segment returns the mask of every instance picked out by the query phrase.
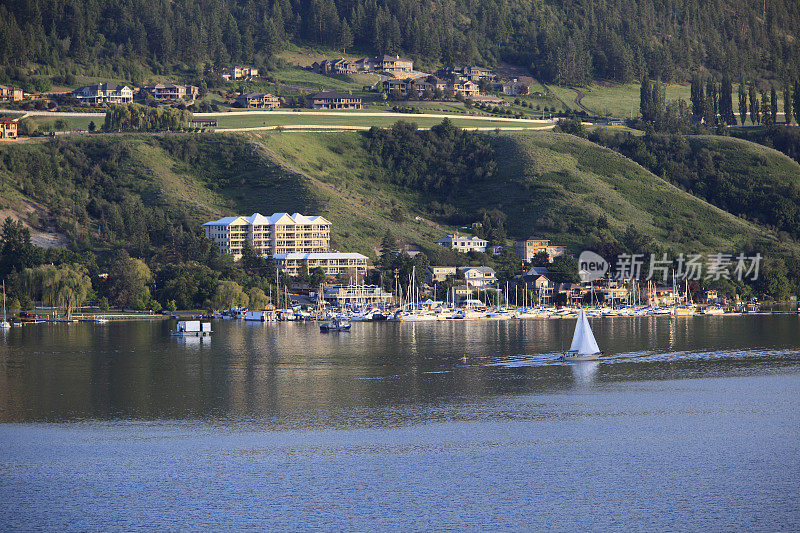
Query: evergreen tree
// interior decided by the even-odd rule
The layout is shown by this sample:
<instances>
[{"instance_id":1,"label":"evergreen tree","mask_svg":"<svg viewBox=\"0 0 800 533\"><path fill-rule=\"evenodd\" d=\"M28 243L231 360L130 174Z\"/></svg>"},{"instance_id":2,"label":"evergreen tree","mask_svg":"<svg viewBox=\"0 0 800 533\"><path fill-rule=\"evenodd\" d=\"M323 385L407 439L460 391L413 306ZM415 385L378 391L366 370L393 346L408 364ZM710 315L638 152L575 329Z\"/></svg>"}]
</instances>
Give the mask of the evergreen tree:
<instances>
[{"instance_id":1,"label":"evergreen tree","mask_svg":"<svg viewBox=\"0 0 800 533\"><path fill-rule=\"evenodd\" d=\"M650 101L651 109L651 121L657 123L661 122L664 112L666 104L666 88L664 84L659 81L655 81L652 85L652 96Z\"/></svg>"},{"instance_id":2,"label":"evergreen tree","mask_svg":"<svg viewBox=\"0 0 800 533\"><path fill-rule=\"evenodd\" d=\"M338 44L341 49L343 53L347 53L347 49L351 47L353 43L353 36L349 26L346 20L341 23L338 39Z\"/></svg>"},{"instance_id":3,"label":"evergreen tree","mask_svg":"<svg viewBox=\"0 0 800 533\"><path fill-rule=\"evenodd\" d=\"M717 118L718 108L716 84L712 80L708 80L706 88L706 100L704 108L705 114L704 116L706 124L710 126L717 124Z\"/></svg>"},{"instance_id":4,"label":"evergreen tree","mask_svg":"<svg viewBox=\"0 0 800 533\"><path fill-rule=\"evenodd\" d=\"M783 92L784 106L785 121L787 125L791 124L793 112L793 101L790 84L788 82L784 84Z\"/></svg>"},{"instance_id":5,"label":"evergreen tree","mask_svg":"<svg viewBox=\"0 0 800 533\"><path fill-rule=\"evenodd\" d=\"M747 117L747 113L748 109L747 104L747 95L744 84L743 80L740 80L739 85L738 93L739 103L738 105L741 125L744 125Z\"/></svg>"}]
</instances>

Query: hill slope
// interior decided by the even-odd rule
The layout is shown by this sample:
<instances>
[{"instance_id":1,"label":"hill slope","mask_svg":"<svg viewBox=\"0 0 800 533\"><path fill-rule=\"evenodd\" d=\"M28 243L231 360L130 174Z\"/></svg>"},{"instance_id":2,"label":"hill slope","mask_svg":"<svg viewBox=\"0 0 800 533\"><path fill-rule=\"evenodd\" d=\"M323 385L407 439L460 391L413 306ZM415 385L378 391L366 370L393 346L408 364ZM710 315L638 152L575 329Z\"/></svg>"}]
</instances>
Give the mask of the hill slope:
<instances>
[{"instance_id":1,"label":"hill slope","mask_svg":"<svg viewBox=\"0 0 800 533\"><path fill-rule=\"evenodd\" d=\"M590 243L617 239L630 224L666 248L685 252L740 250L746 245L764 247L776 244L775 234L715 207L679 189L616 152L571 135L540 132L489 135L498 169L489 179L438 195L386 181L378 162L366 149L362 133L266 133L241 135L98 136L57 140L39 144L8 144L0 147L0 195L5 209L24 215L30 202L44 208L31 224L44 227L49 222L84 247L130 246L142 256L171 246L176 254L184 253L175 234L198 235L201 222L223 215L296 211L321 214L333 221L332 239L334 248L372 254L388 229L408 242L426 245L463 222L480 220L482 210L497 209L505 213L508 236L516 239L539 233L576 251ZM796 252L796 245L781 245Z\"/></svg>"}]
</instances>

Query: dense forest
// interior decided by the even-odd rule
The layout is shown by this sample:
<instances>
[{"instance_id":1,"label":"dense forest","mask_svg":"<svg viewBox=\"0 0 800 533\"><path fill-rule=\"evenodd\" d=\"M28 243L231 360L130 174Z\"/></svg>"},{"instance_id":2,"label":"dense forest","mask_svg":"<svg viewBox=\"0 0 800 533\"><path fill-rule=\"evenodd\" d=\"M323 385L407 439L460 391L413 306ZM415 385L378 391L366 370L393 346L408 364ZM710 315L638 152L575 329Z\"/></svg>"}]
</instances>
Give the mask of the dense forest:
<instances>
[{"instance_id":1,"label":"dense forest","mask_svg":"<svg viewBox=\"0 0 800 533\"><path fill-rule=\"evenodd\" d=\"M495 64L501 60L528 67L545 81L580 85L595 77L626 82L645 76L666 81L685 80L699 67L740 77L794 79L800 64L800 3L793 0L663 0L533 0L123 0L2 0L0 8L0 65L19 67L38 62L65 76L80 66L99 65L135 82L144 63L152 72L168 72L180 66L196 68L206 62L219 65L241 62L267 66L286 41L317 44L345 51L410 54L424 65L464 63Z\"/></svg>"}]
</instances>

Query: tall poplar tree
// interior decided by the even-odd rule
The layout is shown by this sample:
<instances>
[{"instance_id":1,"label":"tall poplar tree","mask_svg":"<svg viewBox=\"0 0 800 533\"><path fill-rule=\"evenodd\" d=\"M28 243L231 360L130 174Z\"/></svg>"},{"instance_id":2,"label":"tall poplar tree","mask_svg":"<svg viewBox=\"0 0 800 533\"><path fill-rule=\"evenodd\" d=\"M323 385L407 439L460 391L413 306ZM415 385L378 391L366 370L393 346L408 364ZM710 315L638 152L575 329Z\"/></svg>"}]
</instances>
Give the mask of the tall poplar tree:
<instances>
[{"instance_id":1,"label":"tall poplar tree","mask_svg":"<svg viewBox=\"0 0 800 533\"><path fill-rule=\"evenodd\" d=\"M795 120L800 126L800 78L795 80L793 92L792 96L793 104L793 109Z\"/></svg>"},{"instance_id":2,"label":"tall poplar tree","mask_svg":"<svg viewBox=\"0 0 800 533\"><path fill-rule=\"evenodd\" d=\"M784 85L783 90L784 107L785 121L787 125L791 124L793 112L793 99L790 85L787 81Z\"/></svg>"},{"instance_id":3,"label":"tall poplar tree","mask_svg":"<svg viewBox=\"0 0 800 533\"><path fill-rule=\"evenodd\" d=\"M768 93L765 91L761 93L761 113L764 126L769 126L773 124L771 112L770 107L770 98Z\"/></svg>"},{"instance_id":4,"label":"tall poplar tree","mask_svg":"<svg viewBox=\"0 0 800 533\"><path fill-rule=\"evenodd\" d=\"M777 124L777 116L778 108L777 93L775 87L773 86L770 91L770 104L771 124Z\"/></svg>"},{"instance_id":5,"label":"tall poplar tree","mask_svg":"<svg viewBox=\"0 0 800 533\"><path fill-rule=\"evenodd\" d=\"M755 87L752 82L749 87L749 106L752 124L760 123L760 110L758 98L757 93Z\"/></svg>"},{"instance_id":6,"label":"tall poplar tree","mask_svg":"<svg viewBox=\"0 0 800 533\"><path fill-rule=\"evenodd\" d=\"M703 117L705 113L705 93L702 80L698 74L693 74L691 82L691 90L690 97L692 104L692 114L698 117Z\"/></svg>"},{"instance_id":7,"label":"tall poplar tree","mask_svg":"<svg viewBox=\"0 0 800 533\"><path fill-rule=\"evenodd\" d=\"M729 75L725 73L720 87L719 102L719 112L723 123L730 125L736 125L736 120L734 114L732 102L732 83Z\"/></svg>"},{"instance_id":8,"label":"tall poplar tree","mask_svg":"<svg viewBox=\"0 0 800 533\"><path fill-rule=\"evenodd\" d=\"M747 117L747 113L748 109L747 104L747 95L745 87L743 80L740 80L739 84L738 95L739 101L738 105L741 125L744 125Z\"/></svg>"},{"instance_id":9,"label":"tall poplar tree","mask_svg":"<svg viewBox=\"0 0 800 533\"><path fill-rule=\"evenodd\" d=\"M652 121L652 92L651 83L648 77L646 75L642 77L640 91L640 112L644 121Z\"/></svg>"}]
</instances>

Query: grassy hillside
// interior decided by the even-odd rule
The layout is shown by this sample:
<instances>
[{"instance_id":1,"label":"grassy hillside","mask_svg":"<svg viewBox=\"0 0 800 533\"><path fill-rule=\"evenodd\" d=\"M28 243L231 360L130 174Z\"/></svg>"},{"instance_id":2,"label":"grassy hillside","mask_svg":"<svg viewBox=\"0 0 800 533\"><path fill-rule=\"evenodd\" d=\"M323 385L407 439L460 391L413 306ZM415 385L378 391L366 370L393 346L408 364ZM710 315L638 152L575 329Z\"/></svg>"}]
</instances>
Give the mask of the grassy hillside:
<instances>
[{"instance_id":1,"label":"grassy hillside","mask_svg":"<svg viewBox=\"0 0 800 533\"><path fill-rule=\"evenodd\" d=\"M8 212L19 212L33 227L51 227L95 249L137 242L136 246L157 249L175 241L170 227L177 226L186 232L197 231L201 222L223 215L293 211L322 214L333 221L332 241L335 248L372 254L387 229L408 242L430 245L430 241L455 228L454 221L480 220L480 209L498 209L505 213L509 238L540 234L578 250L593 241L617 237L631 224L664 246L679 251L740 250L746 244L776 243L775 234L723 211L679 189L617 153L577 137L547 132L490 134L498 169L490 178L467 187L437 195L397 185L381 177L377 161L366 151L362 134L345 132L331 133L258 133L197 136L182 135L70 138L35 144L6 144L0 148L0 206ZM41 207L34 218L24 214L31 204ZM720 157L734 159L741 154L720 149ZM145 243L135 232L138 226L146 227ZM800 176L798 169L786 169L787 175Z\"/></svg>"}]
</instances>

